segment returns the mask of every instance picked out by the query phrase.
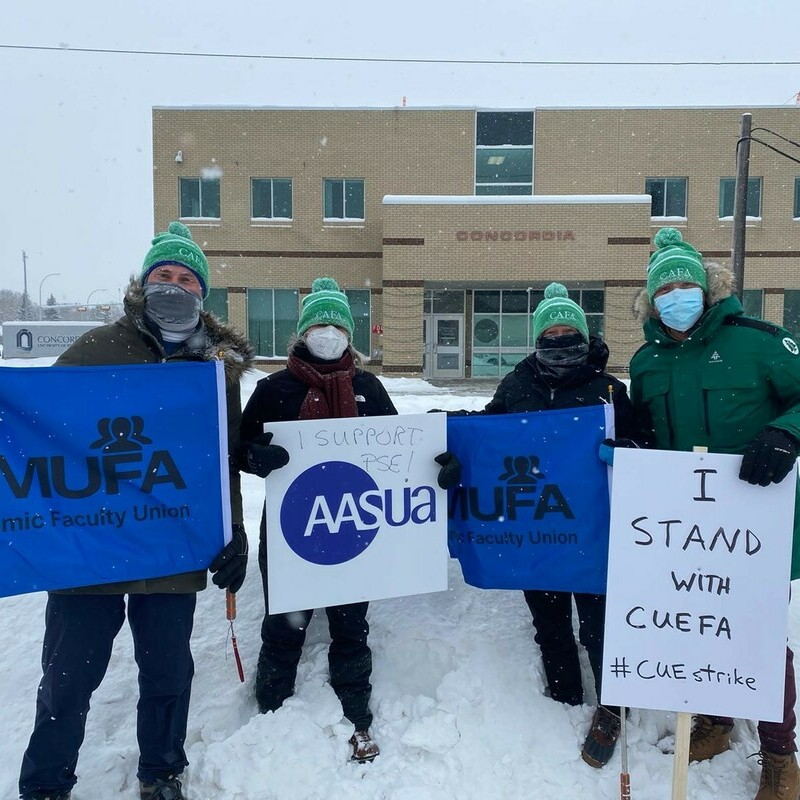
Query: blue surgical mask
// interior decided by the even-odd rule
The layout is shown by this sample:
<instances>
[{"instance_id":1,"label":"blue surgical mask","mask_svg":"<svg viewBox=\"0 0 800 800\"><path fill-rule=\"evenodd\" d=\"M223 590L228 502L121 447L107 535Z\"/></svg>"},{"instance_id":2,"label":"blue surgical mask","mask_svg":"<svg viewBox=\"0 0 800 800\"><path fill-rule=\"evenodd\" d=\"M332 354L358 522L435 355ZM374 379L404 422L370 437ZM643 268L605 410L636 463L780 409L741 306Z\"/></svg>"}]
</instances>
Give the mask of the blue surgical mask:
<instances>
[{"instance_id":1,"label":"blue surgical mask","mask_svg":"<svg viewBox=\"0 0 800 800\"><path fill-rule=\"evenodd\" d=\"M669 328L681 332L685 332L691 328L702 315L704 307L703 291L699 286L689 288L677 288L655 298L654 303L662 323Z\"/></svg>"}]
</instances>

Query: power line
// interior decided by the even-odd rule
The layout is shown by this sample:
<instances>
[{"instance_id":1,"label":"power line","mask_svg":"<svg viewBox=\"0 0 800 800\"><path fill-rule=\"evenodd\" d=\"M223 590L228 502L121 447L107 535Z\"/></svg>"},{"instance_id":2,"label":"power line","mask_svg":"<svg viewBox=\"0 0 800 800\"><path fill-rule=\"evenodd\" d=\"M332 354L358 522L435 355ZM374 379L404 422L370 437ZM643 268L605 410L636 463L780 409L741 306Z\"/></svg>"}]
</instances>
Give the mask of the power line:
<instances>
[{"instance_id":1,"label":"power line","mask_svg":"<svg viewBox=\"0 0 800 800\"><path fill-rule=\"evenodd\" d=\"M471 59L403 58L377 57L316 56L234 53L223 53L80 47L1 44L0 49L13 50L147 56L226 59L242 59L308 62L382 63L391 64L504 66L613 66L636 67L718 67L741 66L759 67L764 66L800 66L800 61L795 60L745 61L672 60L666 61L595 60Z\"/></svg>"}]
</instances>

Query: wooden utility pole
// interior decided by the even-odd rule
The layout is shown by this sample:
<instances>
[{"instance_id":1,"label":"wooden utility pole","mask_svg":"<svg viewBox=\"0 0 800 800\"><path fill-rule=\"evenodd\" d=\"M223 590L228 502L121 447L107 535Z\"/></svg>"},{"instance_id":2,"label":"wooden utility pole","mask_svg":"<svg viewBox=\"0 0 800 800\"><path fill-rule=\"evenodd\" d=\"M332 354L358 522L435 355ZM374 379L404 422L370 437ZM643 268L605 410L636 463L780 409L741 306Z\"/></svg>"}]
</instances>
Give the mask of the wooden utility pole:
<instances>
[{"instance_id":1,"label":"wooden utility pole","mask_svg":"<svg viewBox=\"0 0 800 800\"><path fill-rule=\"evenodd\" d=\"M742 115L740 133L736 153L737 163L732 234L731 264L735 282L735 290L737 295L741 301L744 287L744 272L746 237L746 217L748 193L750 149L750 140L752 124L752 114L746 113Z\"/></svg>"}]
</instances>

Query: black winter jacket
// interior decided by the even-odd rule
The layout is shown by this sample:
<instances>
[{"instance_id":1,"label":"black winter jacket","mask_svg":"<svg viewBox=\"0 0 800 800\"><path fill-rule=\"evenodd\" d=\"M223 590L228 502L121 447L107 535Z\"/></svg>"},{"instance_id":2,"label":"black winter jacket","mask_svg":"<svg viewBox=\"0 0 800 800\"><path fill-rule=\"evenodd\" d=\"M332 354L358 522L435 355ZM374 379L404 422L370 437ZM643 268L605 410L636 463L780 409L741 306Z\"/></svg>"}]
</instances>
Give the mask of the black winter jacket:
<instances>
[{"instance_id":1,"label":"black winter jacket","mask_svg":"<svg viewBox=\"0 0 800 800\"><path fill-rule=\"evenodd\" d=\"M534 353L517 364L514 370L502 379L492 399L481 413L493 414L529 412L587 406L613 402L614 408L616 438L629 438L641 445L645 444L642 434L637 430L635 414L625 384L603 371L610 355L606 344L597 337L591 337L589 355L586 364L578 366L569 374L557 382L542 376Z\"/></svg>"}]
</instances>

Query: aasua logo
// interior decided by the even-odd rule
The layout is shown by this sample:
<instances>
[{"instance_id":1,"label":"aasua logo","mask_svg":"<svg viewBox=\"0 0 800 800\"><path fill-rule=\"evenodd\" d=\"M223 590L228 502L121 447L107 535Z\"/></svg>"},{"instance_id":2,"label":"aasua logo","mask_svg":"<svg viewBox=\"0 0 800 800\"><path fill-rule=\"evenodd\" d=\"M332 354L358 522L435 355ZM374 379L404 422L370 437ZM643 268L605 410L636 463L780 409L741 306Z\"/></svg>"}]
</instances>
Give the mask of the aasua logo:
<instances>
[{"instance_id":1,"label":"aasua logo","mask_svg":"<svg viewBox=\"0 0 800 800\"><path fill-rule=\"evenodd\" d=\"M383 526L398 527L408 524L421 524L436 521L436 499L434 487L425 485L381 490L369 474L350 462L330 461L310 467L294 480L284 496L280 511L280 521L284 537L289 547L300 557L309 562L322 565L340 564L354 559L368 548Z\"/></svg>"},{"instance_id":2,"label":"aasua logo","mask_svg":"<svg viewBox=\"0 0 800 800\"><path fill-rule=\"evenodd\" d=\"M493 521L504 519L513 521L522 517L537 520L543 519L548 514L560 514L566 519L575 519L574 514L558 485L546 482L546 476L539 468L539 458L534 455L505 456L503 464L504 469L496 480L504 482L493 486L460 486L451 493L449 513L450 519Z\"/></svg>"},{"instance_id":3,"label":"aasua logo","mask_svg":"<svg viewBox=\"0 0 800 800\"><path fill-rule=\"evenodd\" d=\"M100 438L90 444L90 448L99 452L85 456L83 460L59 455L28 457L22 468L15 470L4 455L0 455L0 474L16 499L28 498L36 486L40 497L60 496L71 499L85 498L100 492L110 495L120 494L120 481L141 481L138 487L143 493L150 493L155 485L170 483L177 489L186 489L186 484L171 454L166 450L154 450L146 457L143 446L152 444L152 440L144 435L144 419L138 416L99 419L97 425Z\"/></svg>"}]
</instances>

